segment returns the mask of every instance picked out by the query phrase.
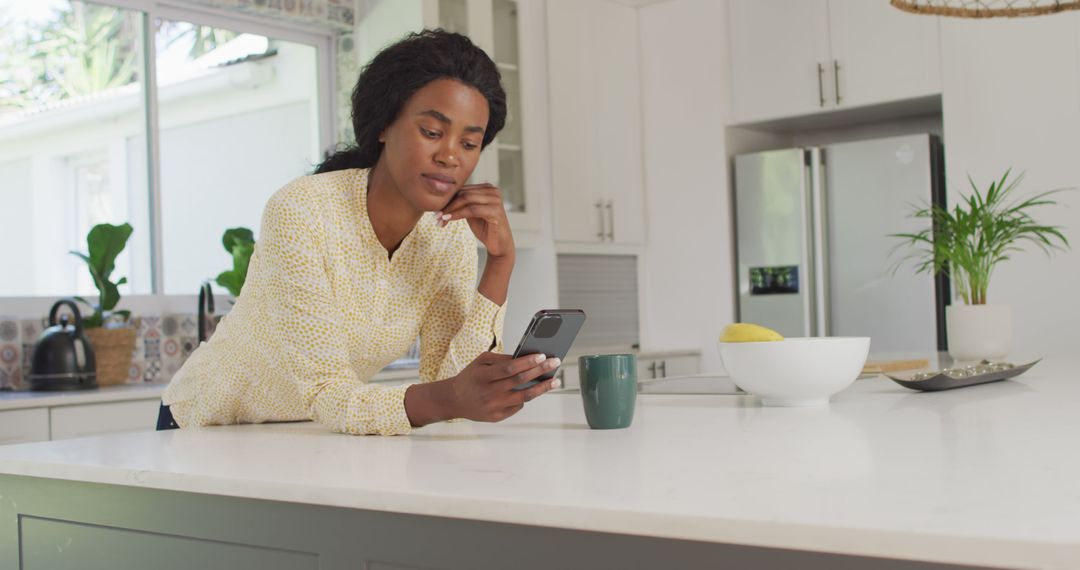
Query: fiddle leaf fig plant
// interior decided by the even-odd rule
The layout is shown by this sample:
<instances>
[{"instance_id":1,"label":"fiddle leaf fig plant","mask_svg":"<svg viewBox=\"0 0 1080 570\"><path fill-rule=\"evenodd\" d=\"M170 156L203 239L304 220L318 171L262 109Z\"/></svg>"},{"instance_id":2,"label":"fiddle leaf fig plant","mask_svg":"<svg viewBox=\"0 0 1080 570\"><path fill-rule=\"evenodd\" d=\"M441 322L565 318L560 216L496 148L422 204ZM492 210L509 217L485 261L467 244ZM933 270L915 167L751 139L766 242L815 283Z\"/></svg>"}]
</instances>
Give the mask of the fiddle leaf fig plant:
<instances>
[{"instance_id":1,"label":"fiddle leaf fig plant","mask_svg":"<svg viewBox=\"0 0 1080 570\"><path fill-rule=\"evenodd\" d=\"M932 205L917 209L911 217L931 219L931 227L915 233L891 234L904 240L898 247L908 244L916 250L900 261L916 259L916 271L934 274L945 272L949 274L955 291L965 304L974 305L986 304L989 280L997 264L1009 260L1012 253L1020 251L1022 243L1033 244L1049 256L1055 250L1069 249L1069 243L1060 226L1045 225L1035 221L1030 212L1034 207L1058 205L1050 196L1071 189L1063 188L1042 192L1023 200L1013 200L1011 196L1025 176L1021 173L1010 180L1011 167L982 194L969 175L972 192L951 210Z\"/></svg>"},{"instance_id":2,"label":"fiddle leaf fig plant","mask_svg":"<svg viewBox=\"0 0 1080 570\"><path fill-rule=\"evenodd\" d=\"M111 278L116 259L125 247L133 231L131 224L113 225L105 223L94 226L89 232L87 238L88 252L84 253L76 251L68 252L83 260L86 264L99 295L98 303L94 304L81 297L75 298L93 309L93 314L83 319L83 325L89 328L105 326L106 322L118 316L123 324L130 318L130 310L114 310L120 299L119 286L128 282L125 276L114 282Z\"/></svg>"},{"instance_id":3,"label":"fiddle leaf fig plant","mask_svg":"<svg viewBox=\"0 0 1080 570\"><path fill-rule=\"evenodd\" d=\"M246 280L250 259L255 247L254 233L249 229L242 227L227 229L224 233L222 241L225 249L232 257L233 269L220 273L216 279L216 283L228 290L233 297L238 297Z\"/></svg>"}]
</instances>

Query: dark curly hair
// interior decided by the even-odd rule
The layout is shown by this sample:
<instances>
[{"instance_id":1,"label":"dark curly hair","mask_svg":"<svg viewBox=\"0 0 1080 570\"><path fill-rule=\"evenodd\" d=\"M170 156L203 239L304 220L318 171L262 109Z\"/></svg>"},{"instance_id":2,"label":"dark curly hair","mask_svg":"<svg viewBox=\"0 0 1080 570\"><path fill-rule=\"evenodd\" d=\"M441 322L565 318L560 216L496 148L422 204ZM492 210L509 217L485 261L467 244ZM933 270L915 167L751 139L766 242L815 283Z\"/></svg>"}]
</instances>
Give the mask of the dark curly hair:
<instances>
[{"instance_id":1,"label":"dark curly hair","mask_svg":"<svg viewBox=\"0 0 1080 570\"><path fill-rule=\"evenodd\" d=\"M396 119L408 99L420 89L432 81L445 78L454 79L478 90L486 98L489 108L489 117L481 147L486 147L504 126L507 112L505 92L501 84L501 75L492 59L466 36L439 29L410 34L379 52L371 62L364 67L352 92L351 101L351 114L356 143L331 155L315 169L315 174L347 169L374 167L384 146L378 139L381 133Z\"/></svg>"}]
</instances>

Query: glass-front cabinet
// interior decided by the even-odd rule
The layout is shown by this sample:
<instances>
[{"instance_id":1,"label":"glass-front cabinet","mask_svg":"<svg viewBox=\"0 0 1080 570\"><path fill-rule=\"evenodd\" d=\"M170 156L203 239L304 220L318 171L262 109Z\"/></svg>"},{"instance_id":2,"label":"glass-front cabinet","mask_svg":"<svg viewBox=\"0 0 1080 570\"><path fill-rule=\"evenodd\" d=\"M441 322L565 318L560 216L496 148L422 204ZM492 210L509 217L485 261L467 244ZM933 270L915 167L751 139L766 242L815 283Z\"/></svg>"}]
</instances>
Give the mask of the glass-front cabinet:
<instances>
[{"instance_id":1,"label":"glass-front cabinet","mask_svg":"<svg viewBox=\"0 0 1080 570\"><path fill-rule=\"evenodd\" d=\"M530 196L526 182L526 137L522 111L527 101L523 101L521 44L519 32L519 2L515 0L363 0L361 4L358 27L360 60L366 63L383 46L420 27L441 28L468 36L491 56L499 68L507 95L507 120L503 130L483 154L470 182L490 182L500 187L503 193L504 203L515 231L538 231L539 223L535 194Z\"/></svg>"}]
</instances>

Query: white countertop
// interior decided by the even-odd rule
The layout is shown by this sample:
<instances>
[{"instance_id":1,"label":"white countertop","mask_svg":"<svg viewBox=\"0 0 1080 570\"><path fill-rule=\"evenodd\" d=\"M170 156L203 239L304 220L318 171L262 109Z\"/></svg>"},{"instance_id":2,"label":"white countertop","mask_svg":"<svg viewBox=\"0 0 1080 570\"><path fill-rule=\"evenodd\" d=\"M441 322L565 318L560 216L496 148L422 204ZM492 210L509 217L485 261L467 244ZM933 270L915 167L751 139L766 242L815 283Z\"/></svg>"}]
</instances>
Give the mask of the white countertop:
<instances>
[{"instance_id":1,"label":"white countertop","mask_svg":"<svg viewBox=\"0 0 1080 570\"><path fill-rule=\"evenodd\" d=\"M62 391L0 391L0 411L31 408L65 406L148 399L159 399L168 384L163 383L157 384L147 383L145 384L129 384L84 390Z\"/></svg>"},{"instance_id":2,"label":"white countertop","mask_svg":"<svg viewBox=\"0 0 1080 570\"><path fill-rule=\"evenodd\" d=\"M589 431L577 394L547 394L502 424L442 423L399 437L356 437L329 433L313 423L253 425L111 435L0 448L0 473L5 473L303 503L793 549L992 566L1036 568L1075 568L1080 562L1080 361L1049 358L1016 380L936 393L914 393L882 377L860 380L823 408L761 408L756 396L641 394L635 423L627 430Z\"/></svg>"}]
</instances>

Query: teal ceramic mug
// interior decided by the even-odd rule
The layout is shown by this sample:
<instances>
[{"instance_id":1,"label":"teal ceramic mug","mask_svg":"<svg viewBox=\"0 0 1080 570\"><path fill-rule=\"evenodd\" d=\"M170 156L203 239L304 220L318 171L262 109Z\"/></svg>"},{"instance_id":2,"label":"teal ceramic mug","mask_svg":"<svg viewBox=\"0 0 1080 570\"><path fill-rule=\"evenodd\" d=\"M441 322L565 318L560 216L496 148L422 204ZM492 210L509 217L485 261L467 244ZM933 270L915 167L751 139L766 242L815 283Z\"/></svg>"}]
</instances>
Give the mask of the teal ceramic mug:
<instances>
[{"instance_id":1,"label":"teal ceramic mug","mask_svg":"<svg viewBox=\"0 0 1080 570\"><path fill-rule=\"evenodd\" d=\"M580 389L588 425L594 429L615 429L628 427L633 420L637 391L637 375L636 356L631 354L611 354L579 356L579 367Z\"/></svg>"}]
</instances>

